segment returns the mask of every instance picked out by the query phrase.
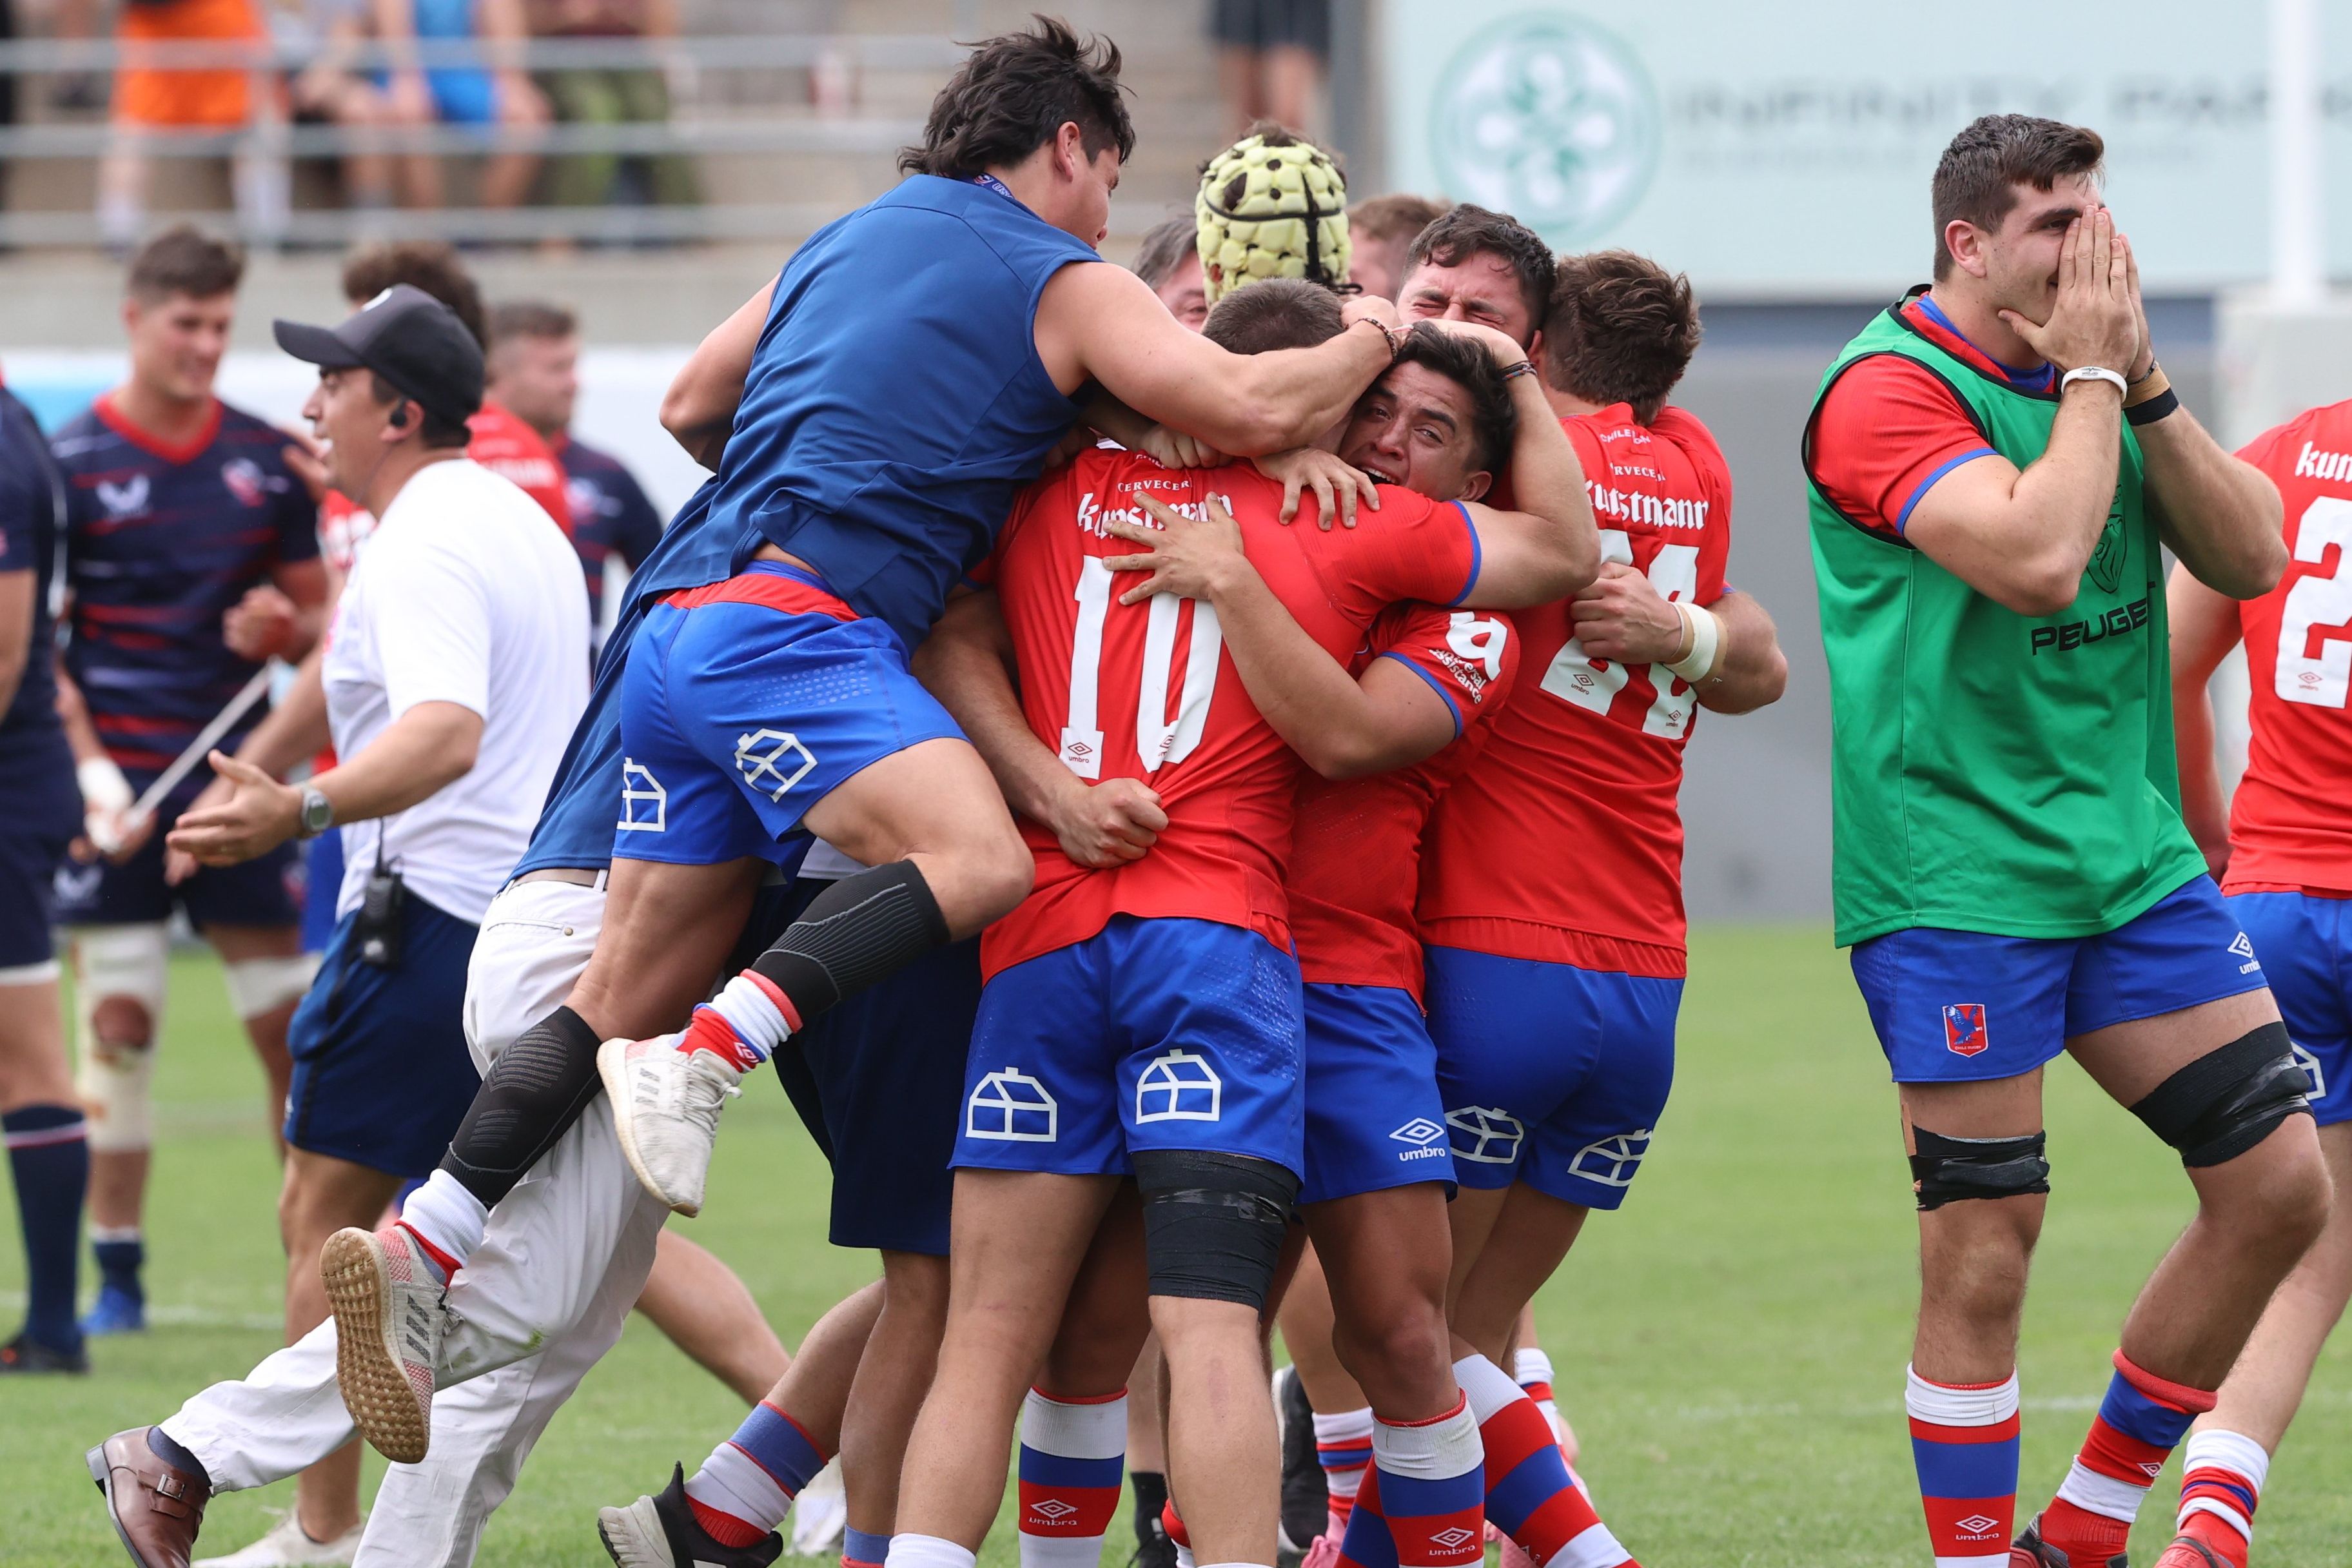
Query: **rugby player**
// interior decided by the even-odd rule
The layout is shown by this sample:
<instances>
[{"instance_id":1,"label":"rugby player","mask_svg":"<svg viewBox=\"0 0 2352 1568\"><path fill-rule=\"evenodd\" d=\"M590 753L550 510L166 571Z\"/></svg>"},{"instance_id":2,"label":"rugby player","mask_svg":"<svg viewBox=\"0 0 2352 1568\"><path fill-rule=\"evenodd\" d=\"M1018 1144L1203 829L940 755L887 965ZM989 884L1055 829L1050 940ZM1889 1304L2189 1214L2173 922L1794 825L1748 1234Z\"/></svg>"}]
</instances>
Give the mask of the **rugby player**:
<instances>
[{"instance_id":1,"label":"rugby player","mask_svg":"<svg viewBox=\"0 0 2352 1568\"><path fill-rule=\"evenodd\" d=\"M54 875L81 820L72 758L56 707L50 595L66 510L66 487L33 416L14 395L0 390L0 1142L5 1142L26 1256L26 1316L21 1331L0 1349L0 1373L85 1372L89 1364L76 1315L79 1234L89 1169L85 1115L74 1094L63 1040L57 964L50 925Z\"/></svg>"},{"instance_id":2,"label":"rugby player","mask_svg":"<svg viewBox=\"0 0 2352 1568\"><path fill-rule=\"evenodd\" d=\"M59 682L91 846L111 847L58 872L57 919L74 931L79 1094L89 1109L90 1221L101 1286L86 1327L99 1334L144 1327L141 1219L152 1142L150 1088L166 987L169 916L177 906L222 957L231 1002L267 1071L268 1124L278 1126L290 1076L285 1031L313 969L299 951L291 848L168 883L163 836L211 779L200 766L147 819L130 820L132 803L261 668L224 642L224 617L255 586L273 587L296 616L318 609L327 596L314 503L282 456L288 438L256 416L221 404L211 388L227 342L244 262L229 246L181 226L143 246L130 266L122 317L131 353L129 378L58 431L52 447L68 484L65 549L68 638ZM221 747L229 751L268 710L263 702L229 731Z\"/></svg>"},{"instance_id":3,"label":"rugby player","mask_svg":"<svg viewBox=\"0 0 2352 1568\"><path fill-rule=\"evenodd\" d=\"M2253 1519L2272 1459L2294 1418L2317 1357L2352 1292L2352 1018L2340 964L2348 939L2342 920L2352 894L2352 806L2343 784L2352 774L2352 724L2347 721L2346 645L2335 636L2352 616L2332 599L2352 517L2352 403L2315 408L2258 437L2237 454L2269 478L2281 492L2288 563L2276 588L2241 604L2176 565L2169 575L2170 652L2183 819L2264 966L2296 1059L2309 1079L2308 1098L2336 1195L2326 1230L2277 1290L2218 1392L2216 1406L2197 1417L2186 1441L2176 1541L2157 1568L2246 1568ZM2209 681L2229 650L2243 640L2252 685L2247 770L2226 805L2218 773Z\"/></svg>"},{"instance_id":4,"label":"rugby player","mask_svg":"<svg viewBox=\"0 0 2352 1568\"><path fill-rule=\"evenodd\" d=\"M991 568L1021 697L984 628L956 658L952 699L984 737L1039 867L1036 891L982 937L984 984L957 1156L953 1286L939 1375L909 1449L895 1568L968 1566L992 1515L1013 1419L1119 1178L1132 1171L1139 1191L1151 1317L1167 1361L1171 1482L1200 1561L1272 1562L1276 1461L1257 1337L1300 1168L1299 995L1282 885L1298 763L1237 684L1213 606L1163 593L1150 575L1131 588L1113 578L1127 539L1158 540L1143 520L1185 513L1225 528L1234 515L1271 588L1332 660L1354 652L1379 610L1400 598L1483 605L1535 602L1577 586L1593 563L1580 478L1550 419L1535 420L1512 449L1525 512L1388 491L1355 531L1283 528L1276 483L1246 470L1177 473L1137 454L1090 452L1031 490L1007 524ZM1253 284L1220 301L1205 329L1214 342L1272 353L1346 331L1337 299L1304 282ZM1400 1431L1424 1473L1457 1459L1450 1509L1425 1521L1438 1551L1459 1546L1459 1512L1477 1513L1475 1426L1448 1379L1428 1422ZM1510 378L1541 408L1530 366L1507 378L1480 353L1449 355L1423 328L1407 338L1391 378L1412 378L1432 360L1472 379L1465 403L1488 453L1506 446L1514 421ZM1069 844L1051 827L1070 795L1102 797L1129 816L1106 845ZM1115 1380L1132 1363L1140 1329L1100 1358ZM1150 574L1162 563L1147 552L1125 567ZM1089 849L1119 863L1089 869Z\"/></svg>"},{"instance_id":5,"label":"rugby player","mask_svg":"<svg viewBox=\"0 0 2352 1568\"><path fill-rule=\"evenodd\" d=\"M1874 319L1829 367L1805 434L1811 532L1832 696L1835 921L1898 1089L1920 1222L1923 1293L1906 1400L1933 1553L1947 1564L2118 1564L2138 1505L2168 1455L2215 1395L2272 1293L2323 1226L2328 1188L2300 1068L2242 921L2222 900L2179 812L2168 700L2162 549L2221 595L2251 599L2275 585L2284 559L2278 491L2262 473L2221 449L2178 403L2154 358L2131 250L2101 199L2098 134L2042 118L2000 114L1972 121L1946 148L1933 177L1935 279ZM2056 1498L2012 1543L2019 1415L2016 1348L2028 1264L2047 1200L2041 1069L2063 1051L2179 1154L2199 1198L2198 1216L2158 1267L2125 1321L2106 1396Z\"/></svg>"},{"instance_id":6,"label":"rugby player","mask_svg":"<svg viewBox=\"0 0 2352 1568\"><path fill-rule=\"evenodd\" d=\"M1468 204L1459 204L1419 231L1405 250L1405 270L1398 285L1397 306L1403 320L1439 319L1467 321L1498 330L1520 343L1539 364L1544 357L1541 334L1553 294L1556 260L1548 244L1515 218Z\"/></svg>"},{"instance_id":7,"label":"rugby player","mask_svg":"<svg viewBox=\"0 0 2352 1568\"><path fill-rule=\"evenodd\" d=\"M750 566L734 584L650 611L646 648L629 661L627 704L651 728L627 750L666 794L661 828L616 835L614 879L595 955L572 997L494 1069L448 1160L404 1216L437 1257L392 1231L376 1243L425 1260L397 1270L428 1298L414 1311L394 1310L383 1291L349 1310L415 1327L419 1337L367 1365L382 1400L345 1386L365 1424L414 1391L385 1438L404 1451L421 1435L441 1315L429 1298L481 1232L485 1215L598 1092L600 1022L642 969L717 932L710 910L749 894L761 865L796 854L803 826L873 868L838 881L683 1035L613 1045L601 1055L624 1147L642 1181L676 1209L698 1207L718 1111L728 1091L790 1031L925 952L973 931L1026 889L1029 859L977 755L904 667L958 574L981 556L1018 483L1034 473L1078 414L1069 394L1095 381L1146 416L1244 455L1295 445L1335 421L1390 357L1395 332L1376 317L1318 349L1241 359L1184 331L1131 273L1092 261L1130 132L1116 83L1117 48L1045 22L979 47L940 96L908 182L830 227L698 352L666 402L666 422L689 448L717 458L712 521L740 538ZM843 681L870 695L855 705L832 702Z\"/></svg>"},{"instance_id":8,"label":"rugby player","mask_svg":"<svg viewBox=\"0 0 2352 1568\"><path fill-rule=\"evenodd\" d=\"M1362 293L1380 298L1399 299L1400 286L1410 268L1408 251L1417 236L1449 210L1446 203L1405 193L1395 193L1366 199L1352 205L1348 212L1351 247L1349 279Z\"/></svg>"},{"instance_id":9,"label":"rugby player","mask_svg":"<svg viewBox=\"0 0 2352 1568\"><path fill-rule=\"evenodd\" d=\"M1204 321L1209 306L1196 240L1197 224L1192 213L1177 213L1153 227L1143 239L1130 267L1181 324L1196 331Z\"/></svg>"}]
</instances>

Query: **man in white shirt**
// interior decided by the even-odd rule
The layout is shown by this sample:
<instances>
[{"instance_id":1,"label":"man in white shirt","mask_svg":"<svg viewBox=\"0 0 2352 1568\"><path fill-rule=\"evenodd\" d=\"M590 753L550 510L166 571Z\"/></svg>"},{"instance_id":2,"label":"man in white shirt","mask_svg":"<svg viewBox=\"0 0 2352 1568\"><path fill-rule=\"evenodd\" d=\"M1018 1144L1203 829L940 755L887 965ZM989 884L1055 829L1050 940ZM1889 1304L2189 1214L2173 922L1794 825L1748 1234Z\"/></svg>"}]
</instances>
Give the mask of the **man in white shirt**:
<instances>
[{"instance_id":1,"label":"man in white shirt","mask_svg":"<svg viewBox=\"0 0 2352 1568\"><path fill-rule=\"evenodd\" d=\"M231 864L341 825L348 856L336 930L317 981L296 1014L289 1042L296 1064L286 1123L288 1226L289 1341L326 1317L320 1247L341 1227L371 1226L403 1183L434 1169L479 1083L467 1045L463 1008L468 959L484 910L524 848L559 760L587 700L589 625L575 558L562 532L522 490L465 458L466 420L480 404L481 351L450 310L418 289L396 286L334 329L277 322L279 346L321 370L306 414L329 447L330 482L381 520L358 556L336 612L320 676L338 766L294 787L273 775L322 743L314 701L289 700L238 760L215 753L212 765L236 786L227 800L184 816L170 843L205 864ZM198 1457L158 1428L120 1434L92 1458L125 1543L142 1563L184 1563L210 1487ZM215 1435L189 1427L179 1435L199 1447Z\"/></svg>"}]
</instances>

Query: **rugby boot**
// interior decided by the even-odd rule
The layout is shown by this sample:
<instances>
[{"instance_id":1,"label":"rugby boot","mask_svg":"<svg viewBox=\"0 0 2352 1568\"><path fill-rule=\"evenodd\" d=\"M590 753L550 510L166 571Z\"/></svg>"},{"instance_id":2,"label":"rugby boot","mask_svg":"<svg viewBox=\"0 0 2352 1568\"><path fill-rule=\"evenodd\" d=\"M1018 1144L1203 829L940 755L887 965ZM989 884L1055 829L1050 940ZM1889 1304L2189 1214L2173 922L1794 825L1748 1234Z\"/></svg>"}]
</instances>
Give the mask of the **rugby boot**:
<instances>
[{"instance_id":1,"label":"rugby boot","mask_svg":"<svg viewBox=\"0 0 2352 1568\"><path fill-rule=\"evenodd\" d=\"M375 1449L395 1463L419 1463L427 1452L436 1369L446 1326L443 1281L411 1234L395 1225L381 1234L348 1227L331 1235L320 1251L320 1273L337 1327L337 1375L344 1403L359 1431Z\"/></svg>"},{"instance_id":2,"label":"rugby boot","mask_svg":"<svg viewBox=\"0 0 2352 1568\"><path fill-rule=\"evenodd\" d=\"M156 1454L149 1442L152 1427L138 1427L117 1433L86 1454L88 1468L101 1493L118 1536L133 1562L142 1568L189 1568L190 1552L198 1534L211 1490L208 1478L179 1468Z\"/></svg>"},{"instance_id":3,"label":"rugby boot","mask_svg":"<svg viewBox=\"0 0 2352 1568\"><path fill-rule=\"evenodd\" d=\"M58 1349L34 1340L26 1333L21 1333L13 1340L0 1346L0 1375L50 1373L84 1374L90 1371L86 1348L79 1346L70 1350Z\"/></svg>"},{"instance_id":4,"label":"rugby boot","mask_svg":"<svg viewBox=\"0 0 2352 1568\"><path fill-rule=\"evenodd\" d=\"M80 1325L84 1334L94 1337L144 1331L146 1325L143 1298L118 1285L104 1283Z\"/></svg>"},{"instance_id":5,"label":"rugby boot","mask_svg":"<svg viewBox=\"0 0 2352 1568\"><path fill-rule=\"evenodd\" d=\"M682 1465L674 1466L672 1481L659 1495L642 1496L627 1507L600 1509L597 1531L613 1563L623 1568L767 1568L783 1551L782 1536L773 1531L748 1547L725 1547L711 1538L695 1518L686 1495Z\"/></svg>"},{"instance_id":6,"label":"rugby boot","mask_svg":"<svg viewBox=\"0 0 2352 1568\"><path fill-rule=\"evenodd\" d=\"M365 1529L365 1517L344 1532L327 1542L313 1541L303 1529L294 1510L283 1512L276 1525L258 1540L238 1551L218 1557L197 1560L192 1568L348 1568L355 1560Z\"/></svg>"},{"instance_id":7,"label":"rugby boot","mask_svg":"<svg viewBox=\"0 0 2352 1568\"><path fill-rule=\"evenodd\" d=\"M645 1189L679 1215L694 1217L701 1207L719 1113L726 1100L739 1094L742 1070L717 1050L682 1048L687 1036L673 1034L645 1040L607 1039L599 1049L597 1064L624 1153Z\"/></svg>"},{"instance_id":8,"label":"rugby boot","mask_svg":"<svg viewBox=\"0 0 2352 1568\"><path fill-rule=\"evenodd\" d=\"M1274 1401L1277 1415L1282 1462L1277 1563L1279 1568L1295 1568L1325 1523L1328 1506L1328 1486L1318 1456L1312 1408L1296 1367L1284 1367L1274 1373Z\"/></svg>"},{"instance_id":9,"label":"rugby boot","mask_svg":"<svg viewBox=\"0 0 2352 1568\"><path fill-rule=\"evenodd\" d=\"M2011 1568L2128 1568L2126 1553L2117 1552L2102 1563L2074 1563L2067 1552L2042 1541L2039 1530L2041 1517L2038 1513L2012 1543L2010 1559Z\"/></svg>"}]
</instances>

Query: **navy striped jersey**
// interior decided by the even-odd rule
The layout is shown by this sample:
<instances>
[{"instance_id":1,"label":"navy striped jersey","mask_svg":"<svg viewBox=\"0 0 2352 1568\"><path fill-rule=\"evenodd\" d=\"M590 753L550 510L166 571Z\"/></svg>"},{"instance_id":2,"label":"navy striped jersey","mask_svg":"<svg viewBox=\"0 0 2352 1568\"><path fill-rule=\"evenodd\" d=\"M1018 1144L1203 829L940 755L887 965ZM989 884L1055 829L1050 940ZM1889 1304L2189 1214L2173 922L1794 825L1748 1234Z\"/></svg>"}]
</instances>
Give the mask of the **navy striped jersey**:
<instances>
[{"instance_id":1,"label":"navy striped jersey","mask_svg":"<svg viewBox=\"0 0 2352 1568\"><path fill-rule=\"evenodd\" d=\"M617 458L560 433L549 442L563 471L572 521L572 540L586 574L593 626L602 626L605 561L617 554L629 571L636 571L662 538L663 520L626 467Z\"/></svg>"},{"instance_id":2,"label":"navy striped jersey","mask_svg":"<svg viewBox=\"0 0 2352 1568\"><path fill-rule=\"evenodd\" d=\"M230 652L223 638L223 616L251 588L271 581L273 567L318 557L317 507L281 456L289 437L258 418L217 402L204 431L182 447L168 447L121 417L108 395L59 430L51 446L68 483L67 582L71 595L66 667L84 695L100 741L136 784L165 768L260 667ZM268 709L263 703L221 745L227 750ZM206 781L201 769L187 781L191 794Z\"/></svg>"},{"instance_id":3,"label":"navy striped jersey","mask_svg":"<svg viewBox=\"0 0 2352 1568\"><path fill-rule=\"evenodd\" d=\"M80 821L80 807L72 759L55 706L54 637L49 601L64 510L64 485L33 416L13 395L0 390L0 574L30 574L32 616L23 672L13 699L0 713L0 811L7 829L60 835L72 832Z\"/></svg>"}]
</instances>

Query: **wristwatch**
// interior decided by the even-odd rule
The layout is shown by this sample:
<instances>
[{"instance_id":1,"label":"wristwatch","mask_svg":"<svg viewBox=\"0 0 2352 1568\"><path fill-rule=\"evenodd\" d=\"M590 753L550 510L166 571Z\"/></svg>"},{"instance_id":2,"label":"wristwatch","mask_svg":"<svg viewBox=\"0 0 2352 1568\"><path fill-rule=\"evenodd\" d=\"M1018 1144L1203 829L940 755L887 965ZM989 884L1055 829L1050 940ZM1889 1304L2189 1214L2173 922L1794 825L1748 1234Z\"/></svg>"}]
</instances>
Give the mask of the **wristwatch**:
<instances>
[{"instance_id":1,"label":"wristwatch","mask_svg":"<svg viewBox=\"0 0 2352 1568\"><path fill-rule=\"evenodd\" d=\"M306 784L302 787L298 821L299 837L304 839L314 838L334 825L334 809L331 801L319 789Z\"/></svg>"}]
</instances>

